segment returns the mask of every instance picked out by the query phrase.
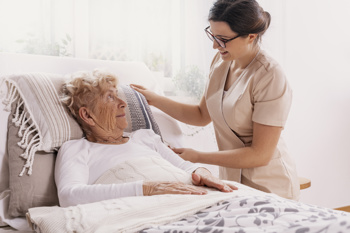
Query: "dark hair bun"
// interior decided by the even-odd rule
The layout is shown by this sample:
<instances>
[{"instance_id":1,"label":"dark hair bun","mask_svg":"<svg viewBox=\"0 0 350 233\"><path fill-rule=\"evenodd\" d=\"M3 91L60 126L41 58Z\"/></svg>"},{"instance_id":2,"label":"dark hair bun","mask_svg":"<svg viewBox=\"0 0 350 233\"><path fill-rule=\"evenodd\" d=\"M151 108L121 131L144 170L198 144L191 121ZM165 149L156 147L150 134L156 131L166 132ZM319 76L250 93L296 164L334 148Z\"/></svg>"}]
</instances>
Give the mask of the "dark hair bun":
<instances>
[{"instance_id":1,"label":"dark hair bun","mask_svg":"<svg viewBox=\"0 0 350 233\"><path fill-rule=\"evenodd\" d=\"M258 40L260 40L262 35L266 32L270 25L271 19L271 15L260 6L256 0L217 0L213 5L210 11L208 19L211 21L220 21L228 23L232 31L237 33L242 36L245 36L249 34L258 34Z\"/></svg>"}]
</instances>

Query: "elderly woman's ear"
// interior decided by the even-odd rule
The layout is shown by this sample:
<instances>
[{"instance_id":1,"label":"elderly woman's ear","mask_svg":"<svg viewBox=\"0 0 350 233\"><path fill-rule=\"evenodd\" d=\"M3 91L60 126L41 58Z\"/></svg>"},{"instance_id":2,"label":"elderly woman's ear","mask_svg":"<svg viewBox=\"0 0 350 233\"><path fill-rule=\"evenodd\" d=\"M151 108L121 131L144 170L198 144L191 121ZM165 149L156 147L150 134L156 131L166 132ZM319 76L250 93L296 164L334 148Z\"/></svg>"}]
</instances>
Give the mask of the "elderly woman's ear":
<instances>
[{"instance_id":1,"label":"elderly woman's ear","mask_svg":"<svg viewBox=\"0 0 350 233\"><path fill-rule=\"evenodd\" d=\"M79 110L79 115L82 120L82 121L91 126L94 126L95 124L95 122L93 118L90 114L90 111L85 107L81 107Z\"/></svg>"}]
</instances>

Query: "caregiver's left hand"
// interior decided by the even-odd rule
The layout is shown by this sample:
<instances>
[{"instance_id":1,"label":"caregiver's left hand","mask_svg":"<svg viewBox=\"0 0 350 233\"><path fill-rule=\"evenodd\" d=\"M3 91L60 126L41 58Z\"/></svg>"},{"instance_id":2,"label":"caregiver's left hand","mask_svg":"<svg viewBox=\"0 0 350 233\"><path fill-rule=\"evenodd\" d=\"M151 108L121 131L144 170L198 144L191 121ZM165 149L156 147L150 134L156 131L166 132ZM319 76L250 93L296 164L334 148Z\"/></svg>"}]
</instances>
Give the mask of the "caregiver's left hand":
<instances>
[{"instance_id":1,"label":"caregiver's left hand","mask_svg":"<svg viewBox=\"0 0 350 233\"><path fill-rule=\"evenodd\" d=\"M173 151L177 154L183 159L191 162L196 163L198 162L198 157L200 152L197 151L189 148L172 148Z\"/></svg>"},{"instance_id":2,"label":"caregiver's left hand","mask_svg":"<svg viewBox=\"0 0 350 233\"><path fill-rule=\"evenodd\" d=\"M233 185L224 183L223 181L216 177L211 174L211 172L204 168L200 167L201 168L196 169L194 173L192 173L192 183L197 186L205 186L218 189L219 191L226 192L232 192L233 190L237 190L238 188Z\"/></svg>"}]
</instances>

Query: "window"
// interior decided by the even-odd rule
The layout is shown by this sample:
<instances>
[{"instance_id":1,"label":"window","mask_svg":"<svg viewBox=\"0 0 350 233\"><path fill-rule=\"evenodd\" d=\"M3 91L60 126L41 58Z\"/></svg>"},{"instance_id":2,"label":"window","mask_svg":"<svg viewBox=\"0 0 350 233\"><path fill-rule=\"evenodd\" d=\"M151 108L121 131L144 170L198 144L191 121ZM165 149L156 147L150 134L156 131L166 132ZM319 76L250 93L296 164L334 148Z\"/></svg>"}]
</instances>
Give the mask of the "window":
<instances>
[{"instance_id":1,"label":"window","mask_svg":"<svg viewBox=\"0 0 350 233\"><path fill-rule=\"evenodd\" d=\"M69 56L83 58L129 61L143 61L159 78L167 95L192 95L198 100L202 92L212 58L216 54L202 29L208 25L207 16L213 0L122 0L27 0L0 0L0 26L2 33L0 40L0 51L58 56Z\"/></svg>"}]
</instances>

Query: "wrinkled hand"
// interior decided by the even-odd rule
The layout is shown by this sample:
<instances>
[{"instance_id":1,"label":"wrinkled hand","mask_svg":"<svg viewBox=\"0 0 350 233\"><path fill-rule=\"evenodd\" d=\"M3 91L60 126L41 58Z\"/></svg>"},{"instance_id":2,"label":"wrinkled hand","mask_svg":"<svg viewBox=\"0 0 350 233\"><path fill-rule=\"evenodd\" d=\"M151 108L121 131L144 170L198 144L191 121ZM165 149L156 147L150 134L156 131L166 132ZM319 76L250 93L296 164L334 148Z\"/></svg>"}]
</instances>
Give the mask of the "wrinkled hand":
<instances>
[{"instance_id":1,"label":"wrinkled hand","mask_svg":"<svg viewBox=\"0 0 350 233\"><path fill-rule=\"evenodd\" d=\"M233 185L225 183L223 181L216 177L211 174L207 169L203 168L199 168L193 173L192 174L192 183L197 186L205 186L218 189L219 191L226 192L232 192L233 190L237 190L238 188Z\"/></svg>"},{"instance_id":2,"label":"wrinkled hand","mask_svg":"<svg viewBox=\"0 0 350 233\"><path fill-rule=\"evenodd\" d=\"M148 104L153 105L153 103L159 96L160 98L160 96L152 91L148 90L148 89L141 85L133 84L131 84L130 87L144 95L148 103Z\"/></svg>"},{"instance_id":3,"label":"wrinkled hand","mask_svg":"<svg viewBox=\"0 0 350 233\"><path fill-rule=\"evenodd\" d=\"M145 181L143 184L143 195L146 196L156 195L167 194L187 194L202 195L207 193L207 191L201 188L197 187L193 185L185 184L181 182L149 182Z\"/></svg>"},{"instance_id":4,"label":"wrinkled hand","mask_svg":"<svg viewBox=\"0 0 350 233\"><path fill-rule=\"evenodd\" d=\"M183 159L191 162L196 163L200 162L199 160L198 162L199 153L201 152L188 148L170 148Z\"/></svg>"}]
</instances>

